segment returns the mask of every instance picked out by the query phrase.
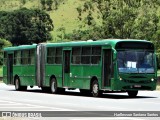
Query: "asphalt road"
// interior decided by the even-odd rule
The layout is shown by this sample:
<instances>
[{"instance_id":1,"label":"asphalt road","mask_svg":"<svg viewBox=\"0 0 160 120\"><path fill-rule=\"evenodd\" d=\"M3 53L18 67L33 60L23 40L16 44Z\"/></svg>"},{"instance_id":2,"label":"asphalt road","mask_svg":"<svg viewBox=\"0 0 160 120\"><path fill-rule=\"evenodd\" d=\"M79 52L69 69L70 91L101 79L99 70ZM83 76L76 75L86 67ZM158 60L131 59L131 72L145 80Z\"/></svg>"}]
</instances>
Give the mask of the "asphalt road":
<instances>
[{"instance_id":1,"label":"asphalt road","mask_svg":"<svg viewBox=\"0 0 160 120\"><path fill-rule=\"evenodd\" d=\"M14 86L8 86L3 83L0 83L0 111L61 111L72 111L75 115L74 111L160 111L160 91L141 91L139 92L137 97L135 98L129 98L127 94L128 93L111 93L105 94L101 97L99 98L95 98L87 96L83 96L76 90L75 92L67 91L66 93L62 94L57 94L43 93L40 88L36 87L30 89L29 86L27 91L15 91ZM92 118L92 119L93 120L98 120L98 119L102 120L107 119L114 119L115 117L111 118L109 117L105 118L99 117L101 118ZM123 120L128 119L135 120L138 118L136 117L130 117L124 118L120 117L118 118ZM79 118L75 118L75 117L71 119L74 120L79 120L83 117ZM89 116L95 116L97 115L93 113L90 115L89 113ZM147 117L147 119L151 119L153 117ZM143 120L143 117L137 119ZM82 119L86 120L87 119L85 118ZM91 119L91 118L87 118L88 119ZM156 116L155 119L157 118Z\"/></svg>"}]
</instances>

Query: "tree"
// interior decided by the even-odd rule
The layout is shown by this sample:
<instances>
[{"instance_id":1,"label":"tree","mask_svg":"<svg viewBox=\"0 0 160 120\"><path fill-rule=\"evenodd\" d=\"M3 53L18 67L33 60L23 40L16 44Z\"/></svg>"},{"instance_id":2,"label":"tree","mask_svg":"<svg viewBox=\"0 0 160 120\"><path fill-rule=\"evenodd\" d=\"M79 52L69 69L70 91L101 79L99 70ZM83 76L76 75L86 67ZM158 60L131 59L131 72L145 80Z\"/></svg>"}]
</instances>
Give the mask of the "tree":
<instances>
[{"instance_id":1,"label":"tree","mask_svg":"<svg viewBox=\"0 0 160 120\"><path fill-rule=\"evenodd\" d=\"M3 53L2 49L6 47L10 47L11 45L12 44L8 41L4 39L1 39L0 37L0 67L3 63Z\"/></svg>"},{"instance_id":2,"label":"tree","mask_svg":"<svg viewBox=\"0 0 160 120\"><path fill-rule=\"evenodd\" d=\"M78 15L78 19L81 20L82 20L82 15L81 17L82 13L82 10L80 6L77 8Z\"/></svg>"},{"instance_id":3,"label":"tree","mask_svg":"<svg viewBox=\"0 0 160 120\"><path fill-rule=\"evenodd\" d=\"M92 22L94 19L92 15L92 12L90 10L86 18L86 19L88 26L92 25L94 23Z\"/></svg>"},{"instance_id":4,"label":"tree","mask_svg":"<svg viewBox=\"0 0 160 120\"><path fill-rule=\"evenodd\" d=\"M158 14L158 9L160 4L159 0L150 1L148 0L90 0L86 2L85 1L83 12L81 13L81 17L84 12L84 15L88 14L88 16L86 16L85 20L88 20L88 22L84 22L84 26L88 24L88 29L91 33L94 30L99 30L94 32L99 32L100 36L99 35L99 39L104 38L120 38L124 39L128 38L139 39L144 39L152 41L154 40L154 42L158 40L158 35L154 35L160 33L157 31L160 25L160 20ZM96 21L95 18L96 17L92 17L95 10L99 13L98 17L102 20L102 25L98 26L97 26L91 22ZM92 34L91 38L90 39L94 38L96 34ZM96 28L99 27L99 29Z\"/></svg>"},{"instance_id":5,"label":"tree","mask_svg":"<svg viewBox=\"0 0 160 120\"><path fill-rule=\"evenodd\" d=\"M24 5L26 2L26 0L21 0L22 5Z\"/></svg>"},{"instance_id":6,"label":"tree","mask_svg":"<svg viewBox=\"0 0 160 120\"><path fill-rule=\"evenodd\" d=\"M122 1L116 0L105 0L100 2L100 0L97 0L96 2L101 13L103 21L103 29L105 32L106 39L111 37L116 38L127 38L144 39L151 40L153 39L153 35L156 31L159 20L157 20L157 15L156 11L158 10L158 7L160 4L158 0L151 1L141 0L120 0ZM95 0L91 0L93 1ZM103 3L103 7L102 5Z\"/></svg>"},{"instance_id":7,"label":"tree","mask_svg":"<svg viewBox=\"0 0 160 120\"><path fill-rule=\"evenodd\" d=\"M53 0L46 0L46 4L48 5L48 11L52 10L52 8ZM58 2L56 0L53 2Z\"/></svg>"},{"instance_id":8,"label":"tree","mask_svg":"<svg viewBox=\"0 0 160 120\"><path fill-rule=\"evenodd\" d=\"M48 14L43 11L37 9L33 10L25 9L27 8L21 8L23 9L16 10L12 12L8 12L7 14L3 13L3 17L0 18L0 31L2 28L2 32L0 34L2 37L8 40L14 45L28 44L44 42L51 39L50 31L54 28L52 20Z\"/></svg>"},{"instance_id":9,"label":"tree","mask_svg":"<svg viewBox=\"0 0 160 120\"><path fill-rule=\"evenodd\" d=\"M45 4L46 4L46 0L42 0L40 1L42 6L42 10L45 10L46 9Z\"/></svg>"}]
</instances>

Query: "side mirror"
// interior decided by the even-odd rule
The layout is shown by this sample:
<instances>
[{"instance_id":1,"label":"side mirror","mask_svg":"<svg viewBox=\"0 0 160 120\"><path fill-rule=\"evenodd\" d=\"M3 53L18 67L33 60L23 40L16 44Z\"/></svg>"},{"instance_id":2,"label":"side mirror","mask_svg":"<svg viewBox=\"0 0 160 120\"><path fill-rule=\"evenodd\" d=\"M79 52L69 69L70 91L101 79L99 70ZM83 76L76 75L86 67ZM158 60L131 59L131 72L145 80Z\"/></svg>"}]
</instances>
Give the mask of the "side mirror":
<instances>
[{"instance_id":1,"label":"side mirror","mask_svg":"<svg viewBox=\"0 0 160 120\"><path fill-rule=\"evenodd\" d=\"M117 59L117 51L113 48L112 47L113 55L113 61L114 65Z\"/></svg>"}]
</instances>

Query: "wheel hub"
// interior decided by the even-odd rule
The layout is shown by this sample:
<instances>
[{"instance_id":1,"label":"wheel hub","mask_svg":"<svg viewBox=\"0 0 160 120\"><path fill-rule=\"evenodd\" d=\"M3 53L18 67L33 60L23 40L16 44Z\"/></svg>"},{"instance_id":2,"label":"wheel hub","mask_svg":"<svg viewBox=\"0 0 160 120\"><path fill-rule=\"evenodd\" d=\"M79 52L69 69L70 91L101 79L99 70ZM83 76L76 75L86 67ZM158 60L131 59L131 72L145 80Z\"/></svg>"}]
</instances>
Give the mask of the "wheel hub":
<instances>
[{"instance_id":1,"label":"wheel hub","mask_svg":"<svg viewBox=\"0 0 160 120\"><path fill-rule=\"evenodd\" d=\"M98 85L96 84L94 85L93 86L93 93L96 94L98 93Z\"/></svg>"},{"instance_id":2,"label":"wheel hub","mask_svg":"<svg viewBox=\"0 0 160 120\"><path fill-rule=\"evenodd\" d=\"M15 84L16 85L16 89L20 88L19 87L19 82L17 78Z\"/></svg>"},{"instance_id":3,"label":"wheel hub","mask_svg":"<svg viewBox=\"0 0 160 120\"><path fill-rule=\"evenodd\" d=\"M52 92L55 92L55 82L52 82L52 88L51 86Z\"/></svg>"}]
</instances>

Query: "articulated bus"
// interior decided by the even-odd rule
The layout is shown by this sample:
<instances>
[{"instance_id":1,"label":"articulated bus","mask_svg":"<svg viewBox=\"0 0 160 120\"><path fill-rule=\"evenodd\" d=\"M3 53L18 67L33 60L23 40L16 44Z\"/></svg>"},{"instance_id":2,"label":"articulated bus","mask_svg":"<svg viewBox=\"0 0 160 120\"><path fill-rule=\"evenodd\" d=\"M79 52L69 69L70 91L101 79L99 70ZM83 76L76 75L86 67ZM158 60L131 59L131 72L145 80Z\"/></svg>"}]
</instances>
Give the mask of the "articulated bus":
<instances>
[{"instance_id":1,"label":"articulated bus","mask_svg":"<svg viewBox=\"0 0 160 120\"><path fill-rule=\"evenodd\" d=\"M145 40L119 39L103 39L105 40L91 41L68 42L60 43L45 43L29 45L25 45L14 47L9 47L4 49L4 58L3 75L3 79L4 83L9 84L15 85L15 90L27 90L27 86L37 86L41 87L43 91L50 91L51 93L64 92L65 88L72 89L79 89L81 93L85 94L86 93L96 97L101 95L105 92L110 92L114 91L121 92L127 92L130 97L136 97L139 90L155 90L157 81L157 67L155 51L154 46L151 42Z\"/></svg>"}]
</instances>

